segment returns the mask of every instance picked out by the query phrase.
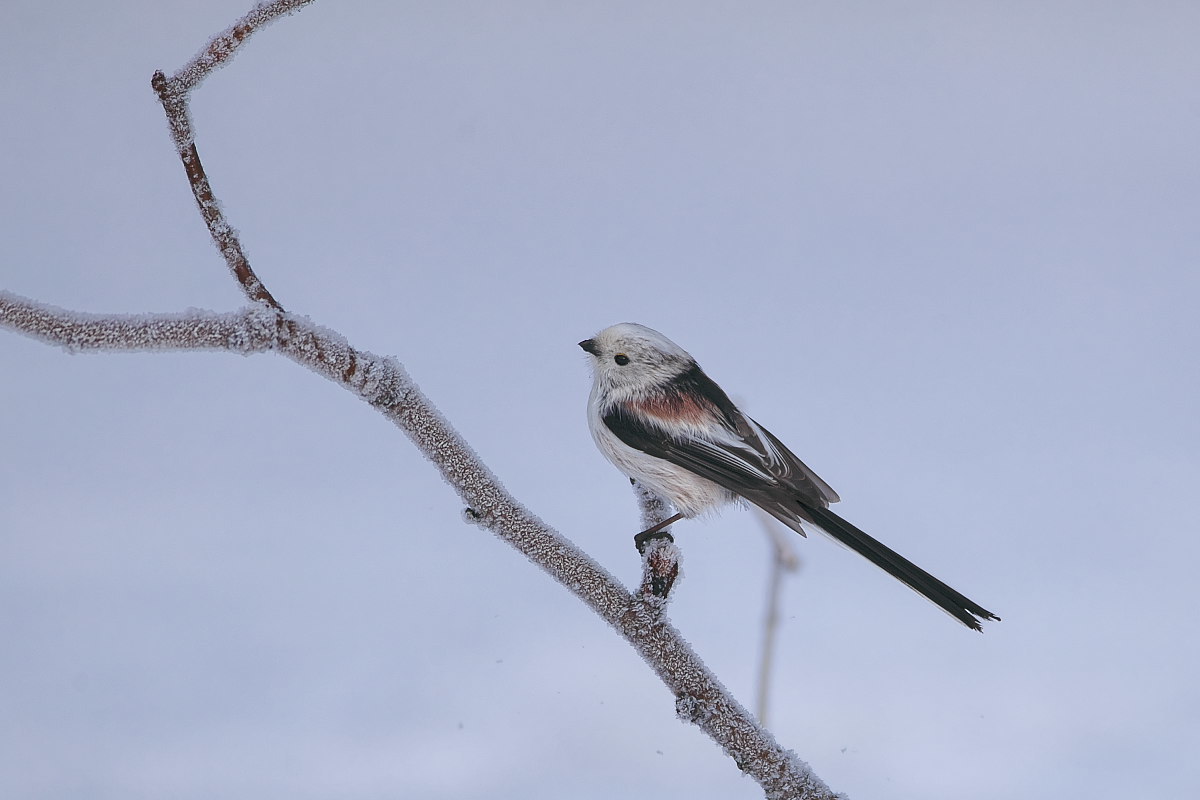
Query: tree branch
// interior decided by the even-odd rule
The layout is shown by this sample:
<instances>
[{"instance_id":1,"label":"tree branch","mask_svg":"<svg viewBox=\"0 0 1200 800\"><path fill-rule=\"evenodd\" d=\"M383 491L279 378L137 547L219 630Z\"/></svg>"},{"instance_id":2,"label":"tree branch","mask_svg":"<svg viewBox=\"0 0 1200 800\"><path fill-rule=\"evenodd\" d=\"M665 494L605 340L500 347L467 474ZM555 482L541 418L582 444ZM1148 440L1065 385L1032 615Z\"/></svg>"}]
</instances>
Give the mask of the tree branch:
<instances>
[{"instance_id":1,"label":"tree branch","mask_svg":"<svg viewBox=\"0 0 1200 800\"><path fill-rule=\"evenodd\" d=\"M0 289L0 326L6 327L48 344L59 345L69 352L98 351L221 350L245 354L271 349L276 338L275 314L257 307L246 307L237 311L223 314L205 311L196 311L173 314L108 315L74 312L36 302Z\"/></svg>"},{"instance_id":2,"label":"tree branch","mask_svg":"<svg viewBox=\"0 0 1200 800\"><path fill-rule=\"evenodd\" d=\"M647 542L643 552L643 580L638 594L659 613L664 613L669 594L678 578L680 553L667 529ZM671 516L670 504L666 500L635 481L631 481L640 508L643 530L647 530L663 522Z\"/></svg>"},{"instance_id":3,"label":"tree branch","mask_svg":"<svg viewBox=\"0 0 1200 800\"><path fill-rule=\"evenodd\" d=\"M314 0L278 0L258 5L224 32L210 40L208 45L168 79L162 71L156 71L151 82L165 112L173 141L201 215L215 244L248 299L278 310L282 308L251 268L236 232L228 222L214 194L196 147L189 106L190 92L213 72L226 64L252 34L281 17L296 12Z\"/></svg>"},{"instance_id":4,"label":"tree branch","mask_svg":"<svg viewBox=\"0 0 1200 800\"><path fill-rule=\"evenodd\" d=\"M509 543L609 622L643 657L675 695L678 716L699 726L774 798L831 798L835 796L793 753L782 748L728 693L674 628L662 616L662 602L647 601L644 594L631 595L605 569L520 504L505 489L464 440L428 400L397 361L352 347L341 335L296 316L252 306L229 314L204 312L164 315L106 315L82 314L48 306L6 292L0 293L0 325L73 351L119 350L128 351L224 349L244 354L272 349L352 391L403 430L453 487L469 510L467 518ZM647 562L659 547L675 547L663 540L648 550Z\"/></svg>"},{"instance_id":5,"label":"tree branch","mask_svg":"<svg viewBox=\"0 0 1200 800\"><path fill-rule=\"evenodd\" d=\"M140 316L82 314L48 306L0 291L0 325L72 351L226 350L244 354L273 350L335 382L357 395L398 426L441 473L467 507L466 518L512 545L611 624L645 660L676 697L677 716L702 728L774 800L799 798L828 800L837 796L793 753L781 747L713 676L683 638L664 617L666 598L678 569L678 549L666 540L647 548L644 588L632 595L601 566L513 498L456 431L413 382L398 361L352 347L339 333L317 326L304 317L286 313L254 273L233 228L227 223L209 184L195 148L187 97L206 77L229 60L247 38L267 23L307 5L311 0L262 3L218 37L170 79L157 72L152 82L166 113L176 147L203 218L216 244L252 305L226 315L205 311ZM664 511L650 496L640 498L645 518Z\"/></svg>"},{"instance_id":6,"label":"tree branch","mask_svg":"<svg viewBox=\"0 0 1200 800\"><path fill-rule=\"evenodd\" d=\"M754 513L771 543L771 566L763 625L763 639L761 648L756 710L759 723L766 726L769 712L769 697L775 640L779 625L779 607L784 573L797 571L801 565L793 544L795 533L785 530L777 521L757 508L753 508Z\"/></svg>"}]
</instances>

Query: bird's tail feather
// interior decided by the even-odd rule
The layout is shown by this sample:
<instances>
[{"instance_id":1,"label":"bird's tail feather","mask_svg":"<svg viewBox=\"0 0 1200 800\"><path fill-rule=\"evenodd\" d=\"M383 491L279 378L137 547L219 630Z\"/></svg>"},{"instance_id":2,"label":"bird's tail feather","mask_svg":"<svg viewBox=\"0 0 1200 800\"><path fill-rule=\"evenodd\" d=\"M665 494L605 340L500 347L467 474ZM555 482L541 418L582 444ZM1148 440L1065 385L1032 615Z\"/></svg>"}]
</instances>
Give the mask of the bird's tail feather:
<instances>
[{"instance_id":1,"label":"bird's tail feather","mask_svg":"<svg viewBox=\"0 0 1200 800\"><path fill-rule=\"evenodd\" d=\"M967 627L981 632L981 621L996 620L1000 618L826 508L804 506L804 515L836 541L850 548L931 601ZM795 529L799 527L794 518L789 521L784 514L774 513L779 519Z\"/></svg>"}]
</instances>

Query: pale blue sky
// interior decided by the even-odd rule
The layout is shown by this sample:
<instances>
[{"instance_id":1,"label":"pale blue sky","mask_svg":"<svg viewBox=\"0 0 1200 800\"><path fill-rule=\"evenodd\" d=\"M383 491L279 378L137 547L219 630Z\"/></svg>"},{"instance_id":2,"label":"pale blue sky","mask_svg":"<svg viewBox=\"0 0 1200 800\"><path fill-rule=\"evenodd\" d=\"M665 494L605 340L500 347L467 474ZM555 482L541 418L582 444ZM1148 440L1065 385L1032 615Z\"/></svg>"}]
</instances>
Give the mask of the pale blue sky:
<instances>
[{"instance_id":1,"label":"pale blue sky","mask_svg":"<svg viewBox=\"0 0 1200 800\"><path fill-rule=\"evenodd\" d=\"M639 321L667 333L843 496L837 511L1005 618L978 636L852 554L815 538L798 544L805 568L786 588L771 728L835 788L858 798L1185 797L1200 783L1200 699L1194 605L1200 440L1196 294L1200 291L1200 7L1190 3L573 3L324 3L268 29L194 97L199 146L215 188L259 273L282 303L375 352L394 354L520 499L629 583L636 577L636 509L626 482L594 449L586 429L587 361L574 343L615 321ZM674 719L673 699L622 640L514 552L459 520L459 502L401 435L349 394L278 357L217 354L71 356L6 332L0 336L0 796L28 798L299 798L762 797L705 737ZM201 226L148 80L155 68L174 69L247 7L246 2L8 2L0 10L0 288L97 313L229 309L243 302ZM670 612L681 630L739 699L752 702L768 545L748 512L678 526L685 571Z\"/></svg>"}]
</instances>

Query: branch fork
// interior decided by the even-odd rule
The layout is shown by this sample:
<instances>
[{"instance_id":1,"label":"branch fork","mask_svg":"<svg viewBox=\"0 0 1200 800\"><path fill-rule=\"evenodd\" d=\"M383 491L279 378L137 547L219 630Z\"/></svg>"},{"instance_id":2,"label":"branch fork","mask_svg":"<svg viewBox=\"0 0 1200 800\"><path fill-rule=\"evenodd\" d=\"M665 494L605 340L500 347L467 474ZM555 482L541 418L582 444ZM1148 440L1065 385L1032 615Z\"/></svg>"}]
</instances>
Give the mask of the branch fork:
<instances>
[{"instance_id":1,"label":"branch fork","mask_svg":"<svg viewBox=\"0 0 1200 800\"><path fill-rule=\"evenodd\" d=\"M310 4L314 0L280 0L260 3L171 76L156 72L151 83L164 109L175 146L200 213L219 251L250 304L233 312L191 311L179 314L137 315L82 314L48 306L0 291L0 326L76 351L224 350L245 355L273 350L352 391L400 428L454 489L466 507L463 517L509 543L610 623L646 661L676 697L678 717L699 727L729 754L741 770L752 776L772 799L830 800L837 797L794 753L781 747L717 680L665 617L666 602L679 575L679 550L668 536L645 543L641 585L633 594L579 548L529 511L512 497L456 431L415 384L398 361L355 348L339 334L286 311L252 270L235 229L228 223L206 175L195 142L188 101L191 93L214 71L228 62L252 35L270 22ZM668 520L668 504L635 485L646 529Z\"/></svg>"}]
</instances>

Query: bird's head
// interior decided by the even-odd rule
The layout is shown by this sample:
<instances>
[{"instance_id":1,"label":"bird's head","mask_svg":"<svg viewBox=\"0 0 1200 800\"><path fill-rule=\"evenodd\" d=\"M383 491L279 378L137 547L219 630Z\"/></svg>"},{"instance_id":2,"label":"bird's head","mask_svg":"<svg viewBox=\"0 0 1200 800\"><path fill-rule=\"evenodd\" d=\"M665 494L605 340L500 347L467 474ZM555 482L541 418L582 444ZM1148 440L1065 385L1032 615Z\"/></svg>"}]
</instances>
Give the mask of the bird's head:
<instances>
[{"instance_id":1,"label":"bird's head","mask_svg":"<svg viewBox=\"0 0 1200 800\"><path fill-rule=\"evenodd\" d=\"M604 388L613 399L630 399L653 393L695 366L695 360L684 350L659 332L635 323L620 323L602 330L592 338L581 341L578 345L592 356L593 375L598 388Z\"/></svg>"}]
</instances>

